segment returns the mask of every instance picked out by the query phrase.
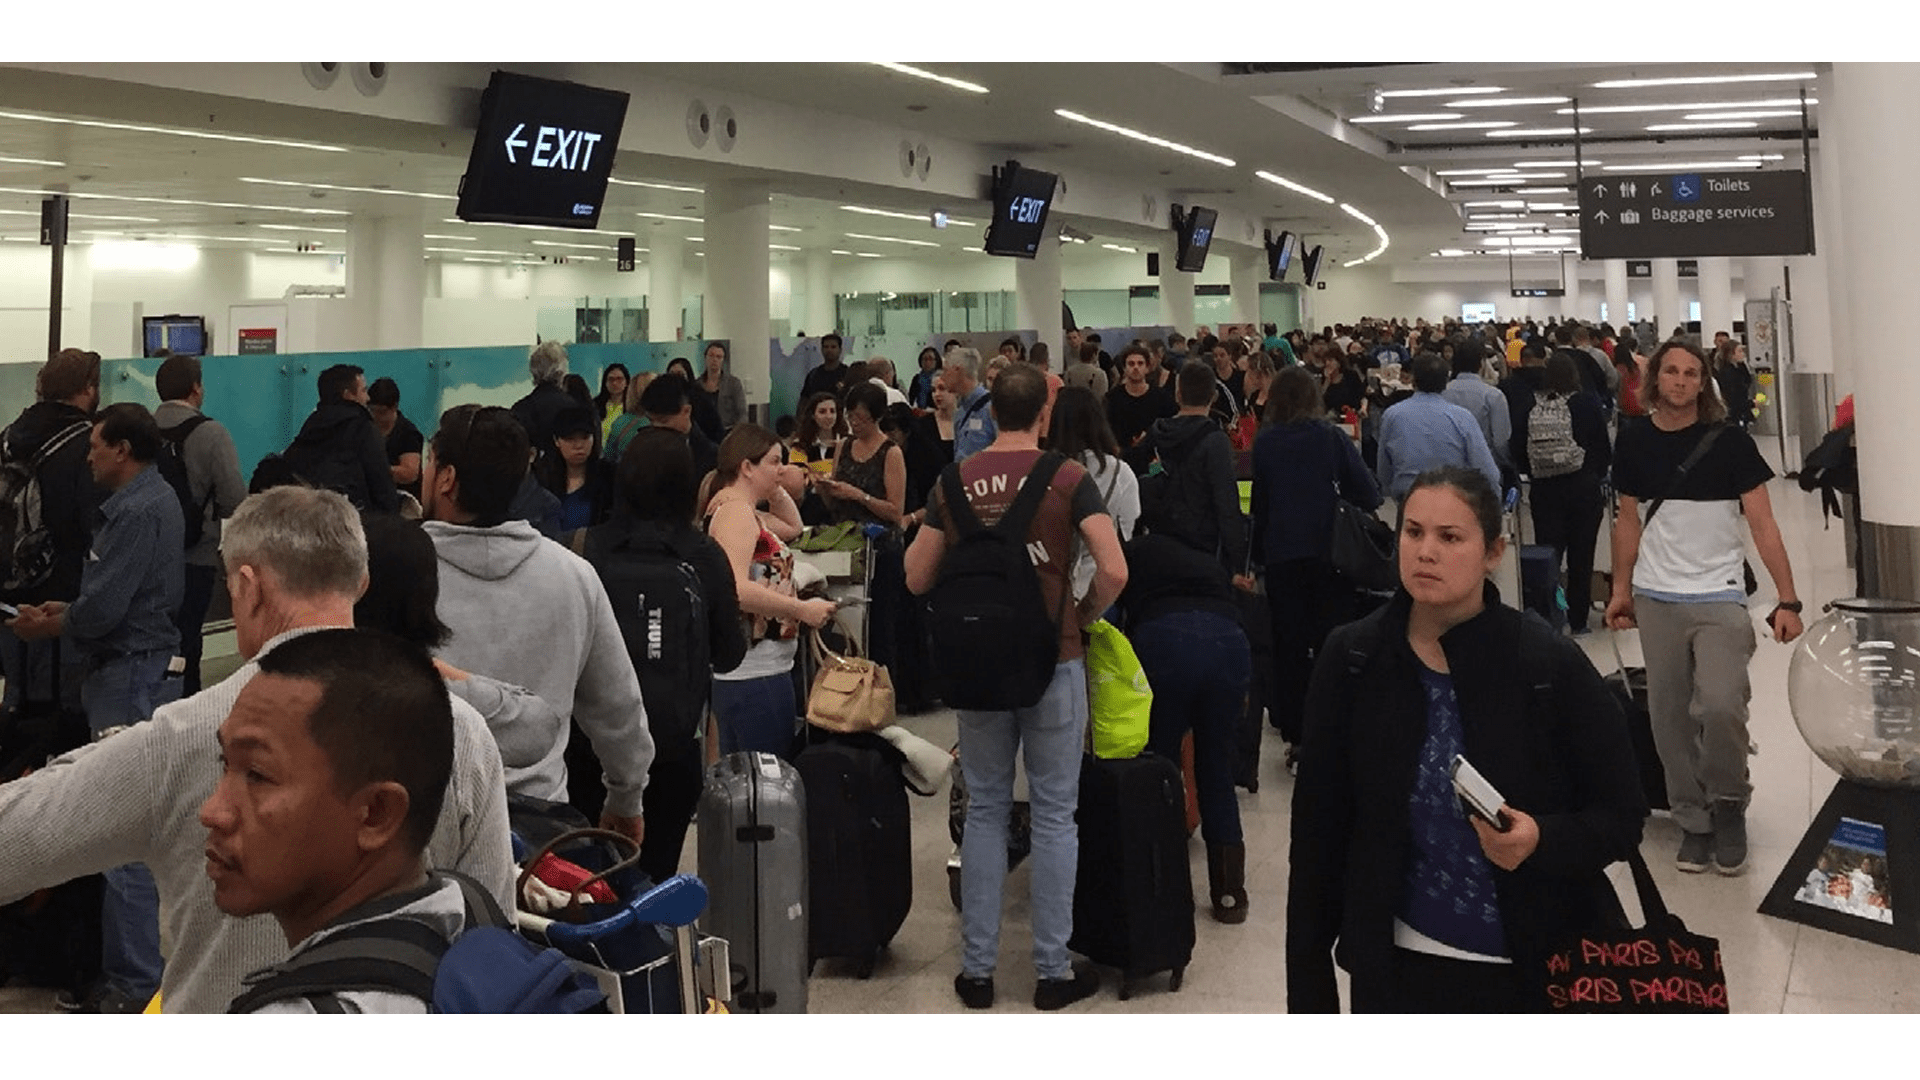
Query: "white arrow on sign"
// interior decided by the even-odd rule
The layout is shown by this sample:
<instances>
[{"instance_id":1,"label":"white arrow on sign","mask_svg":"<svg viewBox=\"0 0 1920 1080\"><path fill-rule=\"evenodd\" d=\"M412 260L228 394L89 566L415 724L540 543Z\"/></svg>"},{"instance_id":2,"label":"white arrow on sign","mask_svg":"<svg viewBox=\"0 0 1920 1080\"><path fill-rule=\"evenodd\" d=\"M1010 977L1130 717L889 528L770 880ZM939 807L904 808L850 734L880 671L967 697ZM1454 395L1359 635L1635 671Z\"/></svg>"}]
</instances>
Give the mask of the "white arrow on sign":
<instances>
[{"instance_id":1,"label":"white arrow on sign","mask_svg":"<svg viewBox=\"0 0 1920 1080\"><path fill-rule=\"evenodd\" d=\"M1604 198L1607 194L1607 187L1602 183L1596 183L1593 188L1596 197Z\"/></svg>"},{"instance_id":2,"label":"white arrow on sign","mask_svg":"<svg viewBox=\"0 0 1920 1080\"><path fill-rule=\"evenodd\" d=\"M1595 216L1596 220L1603 224L1605 223L1608 218L1607 212L1604 209L1596 211Z\"/></svg>"},{"instance_id":3,"label":"white arrow on sign","mask_svg":"<svg viewBox=\"0 0 1920 1080\"><path fill-rule=\"evenodd\" d=\"M526 124L522 123L516 125L505 141L506 152L510 163L517 163L514 153L515 147L526 148L529 144L527 140L518 138Z\"/></svg>"},{"instance_id":4,"label":"white arrow on sign","mask_svg":"<svg viewBox=\"0 0 1920 1080\"><path fill-rule=\"evenodd\" d=\"M1662 194L1662 190L1657 181L1651 184L1650 194L1654 197L1658 197Z\"/></svg>"}]
</instances>

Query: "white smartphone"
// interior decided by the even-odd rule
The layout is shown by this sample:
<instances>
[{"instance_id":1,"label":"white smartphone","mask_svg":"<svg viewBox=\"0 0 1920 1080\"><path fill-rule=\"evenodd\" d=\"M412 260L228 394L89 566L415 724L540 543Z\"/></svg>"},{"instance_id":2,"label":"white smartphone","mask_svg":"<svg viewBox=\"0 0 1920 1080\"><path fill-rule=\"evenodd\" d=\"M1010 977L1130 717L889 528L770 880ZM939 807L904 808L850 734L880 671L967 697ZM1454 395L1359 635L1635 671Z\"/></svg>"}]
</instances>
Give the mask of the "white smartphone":
<instances>
[{"instance_id":1,"label":"white smartphone","mask_svg":"<svg viewBox=\"0 0 1920 1080\"><path fill-rule=\"evenodd\" d=\"M8 618L15 618L19 616L19 609L13 605L4 603L0 603L0 614Z\"/></svg>"},{"instance_id":2,"label":"white smartphone","mask_svg":"<svg viewBox=\"0 0 1920 1080\"><path fill-rule=\"evenodd\" d=\"M1451 777L1454 788L1466 810L1488 822L1496 831L1505 832L1511 827L1511 820L1500 810L1505 801L1500 792L1461 755L1456 755L1451 764Z\"/></svg>"}]
</instances>

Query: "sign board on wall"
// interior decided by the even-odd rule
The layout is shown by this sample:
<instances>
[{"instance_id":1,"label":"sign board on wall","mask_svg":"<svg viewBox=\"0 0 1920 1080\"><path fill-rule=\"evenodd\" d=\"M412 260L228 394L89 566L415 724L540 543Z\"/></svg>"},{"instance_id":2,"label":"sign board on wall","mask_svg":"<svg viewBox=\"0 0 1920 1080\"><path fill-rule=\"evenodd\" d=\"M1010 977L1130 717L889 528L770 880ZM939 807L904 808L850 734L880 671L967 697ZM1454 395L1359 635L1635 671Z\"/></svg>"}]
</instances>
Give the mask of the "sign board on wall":
<instances>
[{"instance_id":1,"label":"sign board on wall","mask_svg":"<svg viewBox=\"0 0 1920 1080\"><path fill-rule=\"evenodd\" d=\"M1565 288L1514 288L1510 290L1512 298L1540 298L1565 297Z\"/></svg>"},{"instance_id":2,"label":"sign board on wall","mask_svg":"<svg viewBox=\"0 0 1920 1080\"><path fill-rule=\"evenodd\" d=\"M271 355L277 353L278 332L277 328L243 328L238 330L238 345L237 354L242 355Z\"/></svg>"},{"instance_id":3,"label":"sign board on wall","mask_svg":"<svg viewBox=\"0 0 1920 1080\"><path fill-rule=\"evenodd\" d=\"M1813 239L1806 173L1794 171L1653 174L1588 177L1579 191L1582 254L1590 259L1698 256L1758 256L1811 254Z\"/></svg>"}]
</instances>

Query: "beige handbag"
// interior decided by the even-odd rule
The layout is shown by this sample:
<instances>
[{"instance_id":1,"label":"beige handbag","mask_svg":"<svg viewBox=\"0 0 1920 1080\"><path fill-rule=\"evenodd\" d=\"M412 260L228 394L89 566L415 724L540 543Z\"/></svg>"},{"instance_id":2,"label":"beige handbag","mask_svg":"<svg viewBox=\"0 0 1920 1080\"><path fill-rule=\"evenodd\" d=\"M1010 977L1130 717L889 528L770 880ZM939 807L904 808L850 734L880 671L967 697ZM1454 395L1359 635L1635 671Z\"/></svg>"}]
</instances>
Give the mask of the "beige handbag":
<instances>
[{"instance_id":1,"label":"beige handbag","mask_svg":"<svg viewBox=\"0 0 1920 1080\"><path fill-rule=\"evenodd\" d=\"M884 666L854 654L843 656L826 647L819 630L811 630L811 649L818 667L809 694L806 713L808 722L825 730L841 733L871 732L889 726L895 721L895 693L888 671Z\"/></svg>"}]
</instances>

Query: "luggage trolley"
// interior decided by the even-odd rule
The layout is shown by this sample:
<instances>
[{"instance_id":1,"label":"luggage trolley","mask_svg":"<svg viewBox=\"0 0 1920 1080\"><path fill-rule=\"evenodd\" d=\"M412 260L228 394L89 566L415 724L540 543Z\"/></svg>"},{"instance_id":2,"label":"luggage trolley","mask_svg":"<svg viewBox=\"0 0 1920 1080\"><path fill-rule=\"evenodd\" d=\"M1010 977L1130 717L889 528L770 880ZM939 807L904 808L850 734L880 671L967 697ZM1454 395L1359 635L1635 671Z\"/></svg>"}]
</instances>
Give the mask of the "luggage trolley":
<instances>
[{"instance_id":1,"label":"luggage trolley","mask_svg":"<svg viewBox=\"0 0 1920 1080\"><path fill-rule=\"evenodd\" d=\"M516 927L525 938L561 950L576 968L594 979L614 1013L724 1013L731 996L728 942L696 931L694 923L708 906L708 889L698 877L682 873L655 887L633 865L633 859L608 858L605 838L618 836L599 830L582 830L559 837L526 861L516 892L524 903L535 866L564 847L566 859L581 864L610 863L574 885L567 905L556 916L520 910L515 913ZM599 885L612 886L617 898L613 903L585 903Z\"/></svg>"}]
</instances>

